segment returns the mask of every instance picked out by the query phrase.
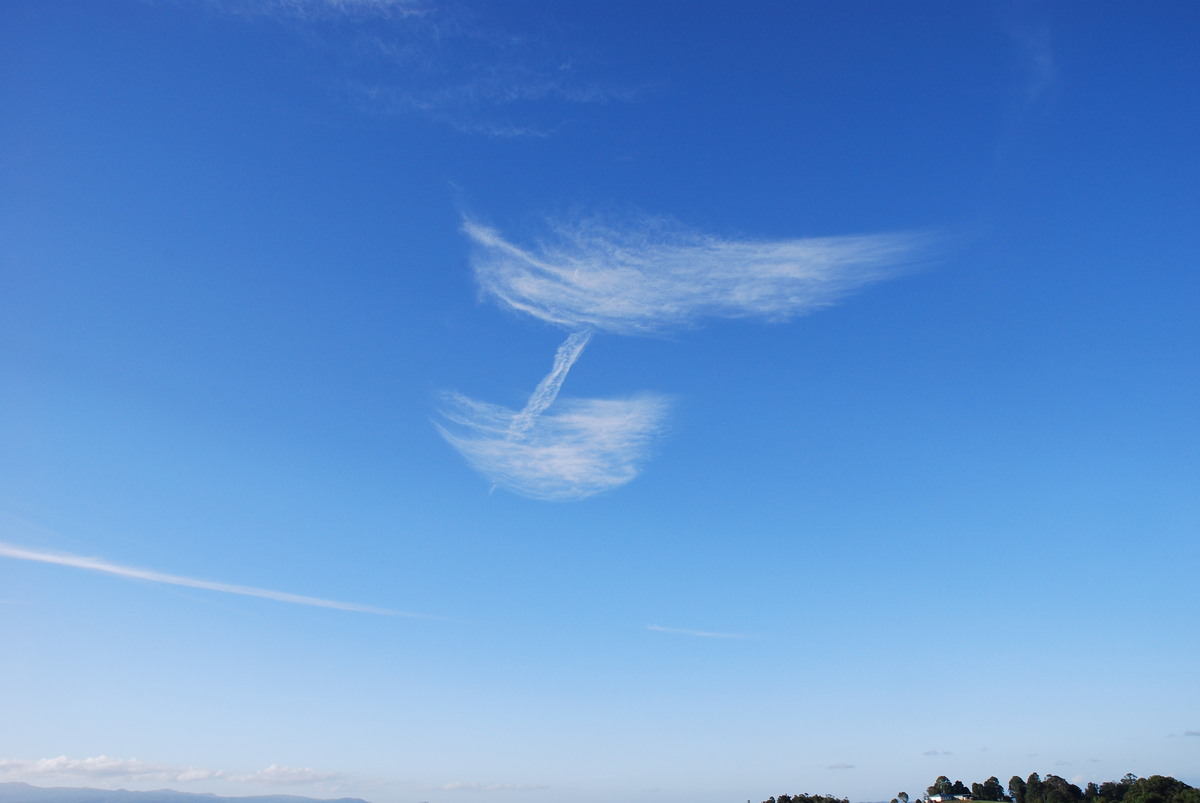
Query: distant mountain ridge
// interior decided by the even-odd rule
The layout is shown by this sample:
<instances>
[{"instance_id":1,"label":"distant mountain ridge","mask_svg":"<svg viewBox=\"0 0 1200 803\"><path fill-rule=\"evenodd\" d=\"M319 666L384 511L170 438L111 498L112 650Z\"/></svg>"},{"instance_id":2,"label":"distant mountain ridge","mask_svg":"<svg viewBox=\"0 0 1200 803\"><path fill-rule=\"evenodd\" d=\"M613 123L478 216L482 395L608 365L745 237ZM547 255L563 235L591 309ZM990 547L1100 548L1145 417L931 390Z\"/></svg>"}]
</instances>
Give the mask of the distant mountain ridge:
<instances>
[{"instance_id":1,"label":"distant mountain ridge","mask_svg":"<svg viewBox=\"0 0 1200 803\"><path fill-rule=\"evenodd\" d=\"M19 782L0 783L0 803L218 803L369 803L357 798L320 799L293 795L267 795L228 797L207 793L191 793L165 789L149 791L112 790L74 787L39 787Z\"/></svg>"}]
</instances>

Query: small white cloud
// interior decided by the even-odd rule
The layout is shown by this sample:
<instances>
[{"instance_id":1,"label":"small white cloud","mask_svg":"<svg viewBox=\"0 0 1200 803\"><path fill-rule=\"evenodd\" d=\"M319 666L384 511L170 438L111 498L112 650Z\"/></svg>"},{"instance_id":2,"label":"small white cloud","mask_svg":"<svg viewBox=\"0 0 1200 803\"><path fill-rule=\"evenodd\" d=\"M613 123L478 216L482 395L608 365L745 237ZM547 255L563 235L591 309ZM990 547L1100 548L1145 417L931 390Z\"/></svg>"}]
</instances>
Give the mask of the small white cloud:
<instances>
[{"instance_id":1,"label":"small white cloud","mask_svg":"<svg viewBox=\"0 0 1200 803\"><path fill-rule=\"evenodd\" d=\"M781 240L725 239L697 232L669 220L644 218L617 225L590 218L568 223L549 223L550 236L529 249L506 240L497 230L468 219L462 228L476 246L470 262L482 292L508 308L572 330L593 330L624 334L649 334L691 325L708 318L746 318L781 321L831 305L856 289L894 275L921 255L925 239L910 233Z\"/></svg>"},{"instance_id":2,"label":"small white cloud","mask_svg":"<svg viewBox=\"0 0 1200 803\"><path fill-rule=\"evenodd\" d=\"M1200 737L1200 731L1193 730L1189 730L1184 732L1184 736L1196 737Z\"/></svg>"},{"instance_id":3,"label":"small white cloud","mask_svg":"<svg viewBox=\"0 0 1200 803\"><path fill-rule=\"evenodd\" d=\"M635 478L655 436L659 433L669 402L662 396L644 395L623 399L563 399L554 412L544 412L532 419L519 419L520 412L450 393L442 412L450 426L437 425L442 436L463 455L470 465L495 484L531 498L546 500L582 499L620 486ZM525 428L515 437L513 433L514 422Z\"/></svg>"},{"instance_id":4,"label":"small white cloud","mask_svg":"<svg viewBox=\"0 0 1200 803\"><path fill-rule=\"evenodd\" d=\"M949 751L927 750L922 753L922 755L929 756L946 756L953 755L953 753Z\"/></svg>"},{"instance_id":5,"label":"small white cloud","mask_svg":"<svg viewBox=\"0 0 1200 803\"><path fill-rule=\"evenodd\" d=\"M840 770L851 769L856 768L854 764L843 762L826 765L826 769L836 770Z\"/></svg>"},{"instance_id":6,"label":"small white cloud","mask_svg":"<svg viewBox=\"0 0 1200 803\"><path fill-rule=\"evenodd\" d=\"M13 759L0 759L0 777L11 779L79 778L93 780L120 780L124 781L145 780L176 782L188 782L214 779L223 776L220 771L186 767L174 767L141 761L135 758L121 759L102 755L80 759L73 759L63 756L33 760Z\"/></svg>"},{"instance_id":7,"label":"small white cloud","mask_svg":"<svg viewBox=\"0 0 1200 803\"><path fill-rule=\"evenodd\" d=\"M325 782L342 778L339 773L319 771L312 768L295 768L276 765L271 765L266 768L250 774L235 776L231 780L271 785L293 785Z\"/></svg>"},{"instance_id":8,"label":"small white cloud","mask_svg":"<svg viewBox=\"0 0 1200 803\"><path fill-rule=\"evenodd\" d=\"M647 624L646 629L651 631L707 638L732 639L740 639L746 637L738 634L732 634L677 628L668 627L652 624Z\"/></svg>"}]
</instances>

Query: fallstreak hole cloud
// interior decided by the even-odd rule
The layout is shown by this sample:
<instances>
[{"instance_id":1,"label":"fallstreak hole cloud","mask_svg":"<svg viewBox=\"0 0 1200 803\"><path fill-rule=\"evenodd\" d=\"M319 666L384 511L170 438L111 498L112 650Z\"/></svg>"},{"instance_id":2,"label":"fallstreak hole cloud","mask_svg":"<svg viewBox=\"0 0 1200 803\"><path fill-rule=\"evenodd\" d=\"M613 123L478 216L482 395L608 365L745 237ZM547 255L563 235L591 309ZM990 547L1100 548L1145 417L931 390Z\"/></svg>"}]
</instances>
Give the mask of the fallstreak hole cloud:
<instances>
[{"instance_id":1,"label":"fallstreak hole cloud","mask_svg":"<svg viewBox=\"0 0 1200 803\"><path fill-rule=\"evenodd\" d=\"M928 247L928 236L909 233L771 240L723 238L699 232L665 219L643 218L618 226L593 217L569 222L548 221L549 235L530 247L518 246L493 228L465 217L462 228L474 245L470 262L481 293L502 306L572 331L557 351L552 368L519 411L447 393L442 413L448 423L437 429L491 483L536 499L579 499L615 488L635 478L669 407L665 397L649 394L622 399L567 400L551 411L569 372L594 334L652 335L697 324L710 318L782 321L831 305L855 290L912 268Z\"/></svg>"}]
</instances>

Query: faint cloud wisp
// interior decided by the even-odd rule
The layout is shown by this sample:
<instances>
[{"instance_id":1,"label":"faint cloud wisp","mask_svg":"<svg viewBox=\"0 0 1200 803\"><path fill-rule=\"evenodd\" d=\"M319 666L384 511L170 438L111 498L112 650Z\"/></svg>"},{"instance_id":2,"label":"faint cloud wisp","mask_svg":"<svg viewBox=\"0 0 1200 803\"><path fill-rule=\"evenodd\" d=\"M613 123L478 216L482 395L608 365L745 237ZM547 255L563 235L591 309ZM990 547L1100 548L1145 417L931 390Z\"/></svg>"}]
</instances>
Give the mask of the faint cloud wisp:
<instances>
[{"instance_id":1,"label":"faint cloud wisp","mask_svg":"<svg viewBox=\"0 0 1200 803\"><path fill-rule=\"evenodd\" d=\"M729 639L742 639L747 637L739 634L734 634L703 631L679 628L666 627L653 624L648 624L645 629L657 632L690 636L704 638Z\"/></svg>"},{"instance_id":2,"label":"faint cloud wisp","mask_svg":"<svg viewBox=\"0 0 1200 803\"><path fill-rule=\"evenodd\" d=\"M605 80L601 60L563 43L567 39L508 30L483 7L426 0L209 0L209 6L233 16L276 20L339 66L343 91L349 101L368 114L418 116L463 132L497 138L546 137L569 121L569 109L633 100L640 91Z\"/></svg>"},{"instance_id":3,"label":"faint cloud wisp","mask_svg":"<svg viewBox=\"0 0 1200 803\"><path fill-rule=\"evenodd\" d=\"M297 19L306 21L329 20L350 20L383 19L427 14L434 5L427 0L209 0L209 5L223 12L248 16L262 16Z\"/></svg>"},{"instance_id":4,"label":"faint cloud wisp","mask_svg":"<svg viewBox=\"0 0 1200 803\"><path fill-rule=\"evenodd\" d=\"M1044 25L1035 27L1024 27L1013 29L1010 35L1018 50L1025 77L1022 102L1026 105L1033 104L1048 92L1054 88L1058 80L1058 72L1049 28Z\"/></svg>"},{"instance_id":5,"label":"faint cloud wisp","mask_svg":"<svg viewBox=\"0 0 1200 803\"><path fill-rule=\"evenodd\" d=\"M320 771L312 768L295 768L276 765L271 765L263 769L251 774L232 776L231 780L243 782L271 785L295 785L326 782L340 779L342 776L338 773Z\"/></svg>"},{"instance_id":6,"label":"faint cloud wisp","mask_svg":"<svg viewBox=\"0 0 1200 803\"><path fill-rule=\"evenodd\" d=\"M495 783L489 784L462 782L450 782L438 788L443 791L494 791L498 792L515 791L536 791L549 789L549 786L541 785L517 784L505 784Z\"/></svg>"}]
</instances>

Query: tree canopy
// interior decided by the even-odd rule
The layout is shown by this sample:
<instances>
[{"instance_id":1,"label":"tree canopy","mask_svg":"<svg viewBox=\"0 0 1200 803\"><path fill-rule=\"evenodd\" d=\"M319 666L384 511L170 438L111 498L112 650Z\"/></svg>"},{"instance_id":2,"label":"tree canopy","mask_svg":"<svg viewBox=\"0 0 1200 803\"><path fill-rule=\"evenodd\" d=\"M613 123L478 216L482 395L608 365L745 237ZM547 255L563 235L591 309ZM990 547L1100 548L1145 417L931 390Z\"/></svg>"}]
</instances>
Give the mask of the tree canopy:
<instances>
[{"instance_id":1,"label":"tree canopy","mask_svg":"<svg viewBox=\"0 0 1200 803\"><path fill-rule=\"evenodd\" d=\"M964 795L978 801L993 801L997 803L1200 803L1200 790L1172 777L1157 775L1141 778L1129 773L1118 781L1090 782L1083 788L1059 776L1051 774L1043 778L1035 771L1026 780L1014 775L1005 788L994 775L982 783L972 783L969 789L962 781L951 782L947 776L941 775L926 789L926 797L937 795ZM762 803L849 803L848 799L825 795L785 795L771 797ZM909 794L901 791L890 803L909 803Z\"/></svg>"}]
</instances>

